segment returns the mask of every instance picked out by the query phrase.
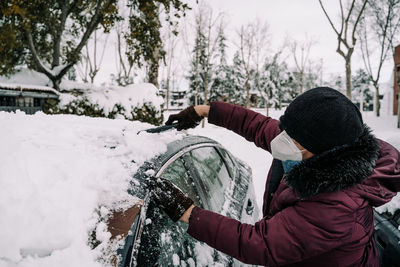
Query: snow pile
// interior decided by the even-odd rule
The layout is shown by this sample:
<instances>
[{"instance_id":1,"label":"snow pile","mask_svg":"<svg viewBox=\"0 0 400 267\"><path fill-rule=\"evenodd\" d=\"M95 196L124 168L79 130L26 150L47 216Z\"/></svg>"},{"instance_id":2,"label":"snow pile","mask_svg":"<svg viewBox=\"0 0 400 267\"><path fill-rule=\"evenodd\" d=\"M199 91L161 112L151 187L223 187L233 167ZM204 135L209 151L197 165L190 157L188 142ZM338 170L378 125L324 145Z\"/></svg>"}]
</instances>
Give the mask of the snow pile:
<instances>
[{"instance_id":1,"label":"snow pile","mask_svg":"<svg viewBox=\"0 0 400 267\"><path fill-rule=\"evenodd\" d=\"M157 111L161 111L161 106L164 101L162 97L157 95L158 90L154 85L149 83L128 85L129 86L124 87L112 85L107 85L97 86L90 84L83 84L69 81L65 81L62 85L63 92L78 89L83 95L76 96L66 93L61 94L60 99L60 107L62 108L71 102L75 100L79 101L85 98L92 104L98 105L99 107L103 109L106 116L114 110L115 105L119 105L124 108L124 114L125 118L132 119L132 110L136 107L140 107L147 103L149 103L154 106Z\"/></svg>"},{"instance_id":2,"label":"snow pile","mask_svg":"<svg viewBox=\"0 0 400 267\"><path fill-rule=\"evenodd\" d=\"M2 127L0 134L0 145L2 149L0 156L0 227L1 231L0 246L0 266L102 266L98 261L109 247L110 234L106 229L105 221L111 210L123 209L136 203L138 199L126 193L132 176L143 162L166 150L166 144L183 136L172 131L161 134L136 133L140 130L152 127L148 124L121 120L81 117L70 115L57 115L51 116L40 113L29 116L21 112L13 113L0 112ZM96 232L97 239L102 242L99 246L92 250L88 244L89 235L92 231Z\"/></svg>"}]
</instances>

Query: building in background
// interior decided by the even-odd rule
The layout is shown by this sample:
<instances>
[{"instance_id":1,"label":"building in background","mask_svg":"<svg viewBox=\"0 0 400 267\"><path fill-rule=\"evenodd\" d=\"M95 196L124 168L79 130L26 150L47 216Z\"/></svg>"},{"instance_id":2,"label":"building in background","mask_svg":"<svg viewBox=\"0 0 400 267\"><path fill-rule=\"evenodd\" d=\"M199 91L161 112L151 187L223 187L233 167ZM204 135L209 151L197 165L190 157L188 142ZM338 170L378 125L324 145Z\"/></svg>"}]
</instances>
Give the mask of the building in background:
<instances>
[{"instance_id":1,"label":"building in background","mask_svg":"<svg viewBox=\"0 0 400 267\"><path fill-rule=\"evenodd\" d=\"M19 109L27 114L33 114L39 111L44 111L45 107L46 101L52 99L57 100L59 97L59 93L52 88L44 86L37 86L27 85L8 83L0 83L0 111L14 112Z\"/></svg>"}]
</instances>

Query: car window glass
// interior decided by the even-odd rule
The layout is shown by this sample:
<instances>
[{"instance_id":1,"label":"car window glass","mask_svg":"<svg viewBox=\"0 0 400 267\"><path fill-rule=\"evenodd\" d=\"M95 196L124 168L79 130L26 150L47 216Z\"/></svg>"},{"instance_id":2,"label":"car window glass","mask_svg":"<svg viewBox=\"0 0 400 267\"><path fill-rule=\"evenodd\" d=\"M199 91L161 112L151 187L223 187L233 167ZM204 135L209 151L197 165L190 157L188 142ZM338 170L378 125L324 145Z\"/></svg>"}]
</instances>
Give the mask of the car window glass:
<instances>
[{"instance_id":1,"label":"car window glass","mask_svg":"<svg viewBox=\"0 0 400 267\"><path fill-rule=\"evenodd\" d=\"M397 224L397 226L400 226L400 215L399 213L396 220L395 220ZM400 230L400 229L399 228L399 230Z\"/></svg>"},{"instance_id":2,"label":"car window glass","mask_svg":"<svg viewBox=\"0 0 400 267\"><path fill-rule=\"evenodd\" d=\"M234 175L235 166L232 160L230 155L229 154L226 150L222 148L218 148L218 150L222 156L224 160L230 174L233 179Z\"/></svg>"},{"instance_id":3,"label":"car window glass","mask_svg":"<svg viewBox=\"0 0 400 267\"><path fill-rule=\"evenodd\" d=\"M204 186L204 190L207 196L210 201L210 207L212 211L219 212L222 210L225 200L225 191L229 188L231 180L228 172L223 160L214 147L202 147L193 150L189 152L191 158L194 166L198 173L201 181Z\"/></svg>"},{"instance_id":4,"label":"car window glass","mask_svg":"<svg viewBox=\"0 0 400 267\"><path fill-rule=\"evenodd\" d=\"M193 184L193 180L190 176L189 172L188 171L185 167L182 158L180 158L176 160L165 169L161 176L162 177L169 180L178 187L186 194L195 202L195 205L199 205L199 200L198 195Z\"/></svg>"},{"instance_id":5,"label":"car window glass","mask_svg":"<svg viewBox=\"0 0 400 267\"><path fill-rule=\"evenodd\" d=\"M150 202L146 215L145 225L143 231L137 261L137 266L201 266L200 262L204 261L204 257L217 261L214 250L202 250L199 242L186 233L187 225L181 222L174 223L169 218L155 203ZM194 200L198 199L190 174L185 167L183 160L180 158L167 167L165 171L161 174L162 177L171 181Z\"/></svg>"}]
</instances>

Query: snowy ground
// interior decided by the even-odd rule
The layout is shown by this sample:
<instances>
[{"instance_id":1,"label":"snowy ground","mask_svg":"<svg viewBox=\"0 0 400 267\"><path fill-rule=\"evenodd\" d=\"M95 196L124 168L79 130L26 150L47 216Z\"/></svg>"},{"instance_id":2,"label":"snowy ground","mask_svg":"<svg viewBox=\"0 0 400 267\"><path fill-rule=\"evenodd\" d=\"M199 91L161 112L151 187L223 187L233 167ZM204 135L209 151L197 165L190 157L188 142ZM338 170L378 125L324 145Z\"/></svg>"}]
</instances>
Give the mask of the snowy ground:
<instances>
[{"instance_id":1,"label":"snowy ground","mask_svg":"<svg viewBox=\"0 0 400 267\"><path fill-rule=\"evenodd\" d=\"M0 112L0 120L3 128L0 134L0 144L3 153L0 154L0 230L0 266L101 266L97 261L112 244L107 243L109 236L104 221L111 209L123 208L138 201L125 192L132 175L143 162L166 150L166 144L184 135L173 130L157 135L144 133L137 136L137 131L151 127L147 124L122 120L113 120L65 115L46 115L42 113L30 115ZM259 206L261 206L267 172L272 160L270 155L231 131L206 123L205 128L198 127L188 131L189 134L208 136L218 141L237 157L252 166L256 194ZM364 113L364 119L373 129L375 134L400 149L400 130L396 128L396 117L375 118L372 113ZM103 243L92 251L87 244L88 232L95 230L97 236ZM279 118L283 111L270 111L273 118ZM400 199L396 197L395 203L400 207Z\"/></svg>"}]
</instances>

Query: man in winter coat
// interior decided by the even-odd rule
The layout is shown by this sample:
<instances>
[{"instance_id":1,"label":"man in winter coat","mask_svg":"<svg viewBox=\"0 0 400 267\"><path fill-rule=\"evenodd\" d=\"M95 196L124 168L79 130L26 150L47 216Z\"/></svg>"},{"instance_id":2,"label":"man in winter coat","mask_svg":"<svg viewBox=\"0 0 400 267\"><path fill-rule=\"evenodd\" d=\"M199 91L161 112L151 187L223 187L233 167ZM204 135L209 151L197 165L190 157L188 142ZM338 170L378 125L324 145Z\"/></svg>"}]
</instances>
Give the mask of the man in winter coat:
<instances>
[{"instance_id":1,"label":"man in winter coat","mask_svg":"<svg viewBox=\"0 0 400 267\"><path fill-rule=\"evenodd\" d=\"M288 107L279 121L242 107L220 102L212 102L210 106L192 106L170 117L166 124L178 121L178 130L195 127L203 117L208 117L209 122L229 129L252 141L258 146L272 153L274 158L268 177L265 190L263 208L263 218L254 225L245 224L238 221L195 206L192 200L166 180L160 179L155 183L153 192L154 198L174 221L181 220L189 224L187 232L196 239L245 263L270 266L380 266L373 236L374 228L373 206L379 206L390 201L400 189L400 153L388 143L374 137L368 127L364 124L360 113L356 106L343 95L334 89L323 87L309 90L297 97Z\"/></svg>"}]
</instances>

